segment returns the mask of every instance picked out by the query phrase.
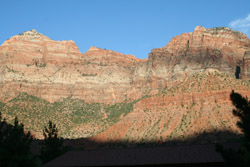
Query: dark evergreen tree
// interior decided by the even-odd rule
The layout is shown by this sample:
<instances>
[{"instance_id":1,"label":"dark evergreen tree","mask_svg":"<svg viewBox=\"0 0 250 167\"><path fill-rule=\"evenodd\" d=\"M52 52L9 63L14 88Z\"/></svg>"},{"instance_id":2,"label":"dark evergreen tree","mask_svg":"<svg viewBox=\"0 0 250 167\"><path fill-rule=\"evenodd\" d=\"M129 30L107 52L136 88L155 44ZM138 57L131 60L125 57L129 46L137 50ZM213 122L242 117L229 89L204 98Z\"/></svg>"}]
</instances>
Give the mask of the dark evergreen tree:
<instances>
[{"instance_id":1,"label":"dark evergreen tree","mask_svg":"<svg viewBox=\"0 0 250 167\"><path fill-rule=\"evenodd\" d=\"M228 149L225 148L221 145L217 145L216 148L218 152L220 152L225 161L226 166L250 166L250 102L247 97L242 97L239 93L235 93L233 90L231 94L230 93L230 98L232 102L235 107L235 109L233 109L233 115L239 118L239 120L236 125L240 128L243 133L243 136L241 140L241 144L242 148L238 150Z\"/></svg>"},{"instance_id":2,"label":"dark evergreen tree","mask_svg":"<svg viewBox=\"0 0 250 167\"><path fill-rule=\"evenodd\" d=\"M15 117L14 126L6 123L6 121L2 119L1 112L0 115L0 166L7 167L34 167L38 165L38 159L31 153L30 149L30 145L33 139L29 132L25 133L24 130L24 125L19 123L18 119L19 118Z\"/></svg>"},{"instance_id":3,"label":"dark evergreen tree","mask_svg":"<svg viewBox=\"0 0 250 167\"><path fill-rule=\"evenodd\" d=\"M63 153L64 151L63 142L62 138L58 137L58 129L57 129L55 124L52 123L52 121L49 121L48 126L45 126L43 131L44 141L42 144L41 151L41 158L44 163L45 163L57 157Z\"/></svg>"}]
</instances>

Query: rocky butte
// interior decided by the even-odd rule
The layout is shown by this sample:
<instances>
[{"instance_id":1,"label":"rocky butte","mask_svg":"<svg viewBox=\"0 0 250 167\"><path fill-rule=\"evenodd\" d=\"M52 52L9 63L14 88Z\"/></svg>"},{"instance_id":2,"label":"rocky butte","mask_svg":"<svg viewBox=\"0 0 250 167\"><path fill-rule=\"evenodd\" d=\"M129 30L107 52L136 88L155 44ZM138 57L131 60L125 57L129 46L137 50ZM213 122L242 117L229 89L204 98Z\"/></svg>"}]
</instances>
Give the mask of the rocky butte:
<instances>
[{"instance_id":1,"label":"rocky butte","mask_svg":"<svg viewBox=\"0 0 250 167\"><path fill-rule=\"evenodd\" d=\"M181 34L173 38L166 46L152 50L147 59L139 59L132 55L125 55L114 51L92 47L82 55L74 41L55 41L39 33L35 30L25 32L15 36L4 42L0 47L0 98L3 114L12 120L15 113L27 124L28 128L39 136L41 129L32 126L32 119L36 120L41 128L49 117L42 114L49 111L51 116L63 131L62 136L68 138L91 137L88 139L100 142L115 141L145 142L149 141L162 142L176 139L180 140L207 132L231 131L236 133L240 133L235 124L236 120L231 113L232 107L229 96L232 89L245 95L250 95L250 41L246 34L223 27L207 29L198 25L193 32ZM211 136L205 141L217 141L216 136Z\"/></svg>"}]
</instances>

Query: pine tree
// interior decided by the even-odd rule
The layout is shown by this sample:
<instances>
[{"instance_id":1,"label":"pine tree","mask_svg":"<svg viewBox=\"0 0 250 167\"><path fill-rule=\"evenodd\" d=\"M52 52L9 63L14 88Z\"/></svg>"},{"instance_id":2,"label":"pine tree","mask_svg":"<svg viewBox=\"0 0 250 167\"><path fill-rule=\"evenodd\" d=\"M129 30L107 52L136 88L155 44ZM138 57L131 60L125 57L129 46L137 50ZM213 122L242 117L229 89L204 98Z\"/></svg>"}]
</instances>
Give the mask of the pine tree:
<instances>
[{"instance_id":1,"label":"pine tree","mask_svg":"<svg viewBox=\"0 0 250 167\"><path fill-rule=\"evenodd\" d=\"M233 90L231 94L230 93L230 98L232 102L235 107L235 109L233 109L233 115L239 118L239 120L236 125L240 128L243 133L243 136L241 140L241 145L243 147L238 150L229 149L225 149L222 145L217 145L216 147L217 151L221 153L221 154L224 159L226 166L250 166L250 102L247 97L242 97L239 93L235 93Z\"/></svg>"},{"instance_id":2,"label":"pine tree","mask_svg":"<svg viewBox=\"0 0 250 167\"><path fill-rule=\"evenodd\" d=\"M45 126L43 131L44 141L42 144L41 151L41 158L44 163L45 163L55 158L60 155L64 152L63 142L62 138L58 137L58 129L57 129L55 124L52 123L52 121L49 121L48 126Z\"/></svg>"},{"instance_id":3,"label":"pine tree","mask_svg":"<svg viewBox=\"0 0 250 167\"><path fill-rule=\"evenodd\" d=\"M4 119L2 122L2 117L0 112L0 166L9 167L33 167L37 166L38 162L38 159L31 153L30 149L30 145L33 139L29 132L27 133L24 132L24 125L19 123L18 119L16 116L14 122L14 126L9 124L8 125Z\"/></svg>"}]
</instances>

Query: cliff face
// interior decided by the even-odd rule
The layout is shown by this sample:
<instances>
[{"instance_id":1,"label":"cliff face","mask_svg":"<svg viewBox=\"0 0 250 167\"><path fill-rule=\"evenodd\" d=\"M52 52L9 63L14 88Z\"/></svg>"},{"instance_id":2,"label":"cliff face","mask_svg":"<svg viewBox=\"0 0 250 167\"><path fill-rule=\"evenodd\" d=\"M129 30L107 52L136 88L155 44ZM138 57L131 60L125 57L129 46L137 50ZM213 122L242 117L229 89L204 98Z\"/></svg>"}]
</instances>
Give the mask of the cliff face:
<instances>
[{"instance_id":1,"label":"cliff face","mask_svg":"<svg viewBox=\"0 0 250 167\"><path fill-rule=\"evenodd\" d=\"M242 69L242 71L240 75L240 78L245 79L246 79L250 78L250 51L246 51L243 58Z\"/></svg>"},{"instance_id":2,"label":"cliff face","mask_svg":"<svg viewBox=\"0 0 250 167\"><path fill-rule=\"evenodd\" d=\"M28 124L31 130L37 132L38 136L42 134L41 129L50 115L63 131L63 136L69 138L88 137L101 133L90 140L101 141L113 140L118 141L157 141L161 142L171 139L184 139L180 136L190 136L207 131L213 131L226 129L239 132L235 124L237 120L232 117L231 113L232 107L229 96L232 89L248 96L250 95L250 41L245 34L226 28L216 28L208 29L198 26L193 32L174 37L166 46L152 50L147 59L139 59L132 55L124 55L118 52L92 47L82 55L74 41L55 41L33 30L10 38L0 46L0 108L10 121L17 112L19 118ZM34 127L30 120L37 120L38 127Z\"/></svg>"},{"instance_id":3,"label":"cliff face","mask_svg":"<svg viewBox=\"0 0 250 167\"><path fill-rule=\"evenodd\" d=\"M81 54L76 45L73 41L54 41L43 35L38 33L34 30L32 30L19 35L15 36L4 42L0 48L1 64L1 96L0 94L2 100L8 99L18 94L18 92L27 92L35 95L44 97L50 100L54 99L58 96L65 96L64 93L67 88L67 84L73 84L77 82L70 78L73 78L77 76L77 73L71 73L67 72L66 68L72 68L74 62L78 62Z\"/></svg>"},{"instance_id":4,"label":"cliff face","mask_svg":"<svg viewBox=\"0 0 250 167\"><path fill-rule=\"evenodd\" d=\"M218 28L206 29L203 27L197 26L193 32L189 33L184 33L180 36L174 37L166 46L157 49L153 49L149 55L148 61L146 67L138 67L138 71L143 74L147 71L149 71L144 79L151 83L150 88L159 90L166 87L170 87L177 82L192 74L210 69L215 69L228 74L231 76L235 76L237 66L241 69L248 70L248 62L246 57L244 65L243 61L250 49L250 41L246 35L237 31L234 31L228 28ZM138 78L138 75L134 74L135 80Z\"/></svg>"},{"instance_id":5,"label":"cliff face","mask_svg":"<svg viewBox=\"0 0 250 167\"><path fill-rule=\"evenodd\" d=\"M0 80L1 84L1 91L0 98L3 102L15 96L20 92L26 92L33 95L41 97L52 102L64 97L73 96L73 97L83 99L88 102L93 103L99 102L104 103L114 103L124 101L126 97L126 90L130 88L131 77L136 66L139 62L143 62L145 60L140 60L131 55L124 55L118 52L110 51L92 47L85 53L81 54L76 44L72 41L54 41L43 35L38 33L34 30L15 36L4 42L0 48L0 52L1 76Z\"/></svg>"},{"instance_id":6,"label":"cliff face","mask_svg":"<svg viewBox=\"0 0 250 167\"><path fill-rule=\"evenodd\" d=\"M55 41L33 30L13 37L6 41L0 47L1 81L1 88L0 100L5 101L15 96L20 92L24 92L44 98L52 102L64 97L72 96L76 98L79 98L91 103L112 103L112 104L126 100L132 101L148 94L155 94L161 92L164 88L169 87L179 82L189 75L212 68L234 76L237 66L241 67L242 74L242 78L248 78L248 61L247 54L250 49L250 40L242 33L234 31L228 28L217 28L207 29L197 26L193 33L185 33L180 36L175 37L164 47L152 50L148 59L141 60L131 55L124 55L118 52L91 47L86 53L81 54L76 44L72 41Z\"/></svg>"}]
</instances>

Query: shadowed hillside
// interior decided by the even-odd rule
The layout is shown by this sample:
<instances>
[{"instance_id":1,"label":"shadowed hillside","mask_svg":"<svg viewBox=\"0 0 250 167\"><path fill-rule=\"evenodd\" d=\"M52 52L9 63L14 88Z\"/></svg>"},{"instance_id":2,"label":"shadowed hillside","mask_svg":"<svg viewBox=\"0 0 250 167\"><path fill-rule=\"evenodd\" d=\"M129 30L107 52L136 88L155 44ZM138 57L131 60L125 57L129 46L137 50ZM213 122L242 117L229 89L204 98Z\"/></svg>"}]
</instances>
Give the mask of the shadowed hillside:
<instances>
[{"instance_id":1,"label":"shadowed hillside","mask_svg":"<svg viewBox=\"0 0 250 167\"><path fill-rule=\"evenodd\" d=\"M69 146L76 150L81 149L87 150L98 149L107 149L128 148L135 148L158 147L173 146L182 145L180 146L187 145L200 145L200 144L204 145L208 144L225 143L239 143L239 138L243 136L240 134L229 131L218 131L214 132L205 132L200 134L189 136L188 136L184 139L173 138L168 140L159 142L155 141L134 141L122 140L112 141L112 140L100 142L93 140L90 138L68 139L64 139L64 142L65 146Z\"/></svg>"}]
</instances>

